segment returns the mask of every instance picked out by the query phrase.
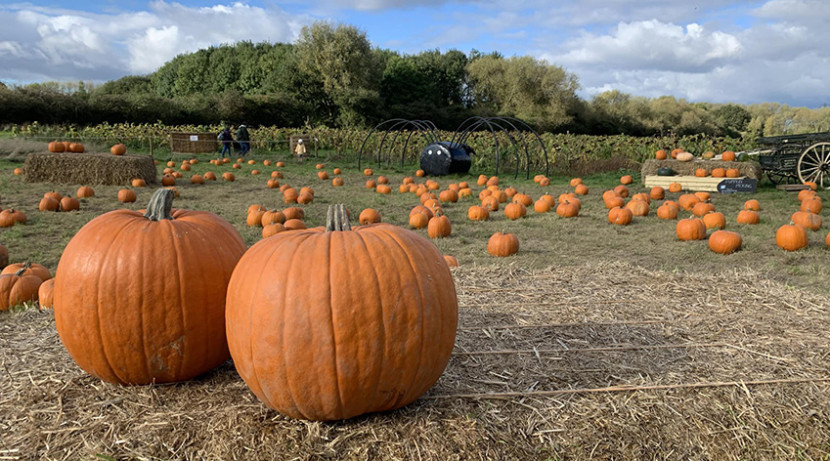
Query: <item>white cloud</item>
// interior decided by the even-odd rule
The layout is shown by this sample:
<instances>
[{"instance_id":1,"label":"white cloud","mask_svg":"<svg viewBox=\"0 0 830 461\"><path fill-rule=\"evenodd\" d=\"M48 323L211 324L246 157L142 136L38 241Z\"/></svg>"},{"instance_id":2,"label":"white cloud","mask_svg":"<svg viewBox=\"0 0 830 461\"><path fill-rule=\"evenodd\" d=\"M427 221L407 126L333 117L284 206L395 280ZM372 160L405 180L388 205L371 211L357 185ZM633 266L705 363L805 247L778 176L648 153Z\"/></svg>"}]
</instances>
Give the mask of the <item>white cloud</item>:
<instances>
[{"instance_id":1,"label":"white cloud","mask_svg":"<svg viewBox=\"0 0 830 461\"><path fill-rule=\"evenodd\" d=\"M743 47L735 36L716 31L712 32L697 24L689 24L685 27L673 24L668 24L655 20L629 23L620 23L612 33L607 35L598 35L586 34L565 44L567 52L557 56L545 56L551 61L570 67L584 68L597 66L622 70L670 70L684 72L703 72L708 71L739 55Z\"/></svg>"},{"instance_id":2,"label":"white cloud","mask_svg":"<svg viewBox=\"0 0 830 461\"><path fill-rule=\"evenodd\" d=\"M6 18L7 26L0 30L0 53L6 61L0 72L0 79L17 81L82 79L102 81L118 78L128 73L148 74L177 55L216 45L244 40L253 41L290 42L294 40L303 24L310 21L306 17L293 16L278 8L262 8L240 3L195 8L164 1L155 1L150 4L149 11L106 14L96 14L79 11L53 11L29 5L0 6L0 13Z\"/></svg>"}]
</instances>

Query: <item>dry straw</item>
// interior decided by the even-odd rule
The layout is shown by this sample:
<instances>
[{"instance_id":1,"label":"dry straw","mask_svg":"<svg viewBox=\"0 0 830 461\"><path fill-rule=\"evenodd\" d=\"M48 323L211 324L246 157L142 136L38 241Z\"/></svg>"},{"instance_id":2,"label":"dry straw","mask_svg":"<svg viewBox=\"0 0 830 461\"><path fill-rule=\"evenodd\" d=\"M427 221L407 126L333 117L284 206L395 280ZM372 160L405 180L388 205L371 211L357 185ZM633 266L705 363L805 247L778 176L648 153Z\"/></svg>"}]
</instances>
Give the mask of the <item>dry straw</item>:
<instances>
[{"instance_id":1,"label":"dry straw","mask_svg":"<svg viewBox=\"0 0 830 461\"><path fill-rule=\"evenodd\" d=\"M262 406L237 375L231 362L191 382L161 386L123 387L100 382L77 369L59 343L52 314L34 309L0 315L0 459L164 459L278 459L505 460L528 459L822 459L829 456L830 412L830 308L826 296L766 279L749 267L707 275L650 271L618 262L530 271L506 264L485 267L465 266L455 270L460 306L460 325L454 354L442 378L424 398L400 410L331 424L290 420Z\"/></svg>"},{"instance_id":2,"label":"dry straw","mask_svg":"<svg viewBox=\"0 0 830 461\"><path fill-rule=\"evenodd\" d=\"M709 175L714 168L722 168L726 169L735 168L739 170L740 175L760 180L762 171L759 164L754 162L738 162L736 161L728 162L717 160L706 160L698 159L687 162L683 162L673 159L660 160L650 159L644 162L641 169L641 173L642 177L656 175L659 168L666 167L673 169L679 176L694 176L697 169L701 168L706 170Z\"/></svg>"},{"instance_id":3,"label":"dry straw","mask_svg":"<svg viewBox=\"0 0 830 461\"><path fill-rule=\"evenodd\" d=\"M137 178L144 179L146 183L151 184L156 182L156 168L152 158L148 156L135 156L131 155L115 156L110 154L88 153L45 153L41 152L29 154L23 166L26 182L45 182L65 184L129 184L132 179Z\"/></svg>"}]
</instances>

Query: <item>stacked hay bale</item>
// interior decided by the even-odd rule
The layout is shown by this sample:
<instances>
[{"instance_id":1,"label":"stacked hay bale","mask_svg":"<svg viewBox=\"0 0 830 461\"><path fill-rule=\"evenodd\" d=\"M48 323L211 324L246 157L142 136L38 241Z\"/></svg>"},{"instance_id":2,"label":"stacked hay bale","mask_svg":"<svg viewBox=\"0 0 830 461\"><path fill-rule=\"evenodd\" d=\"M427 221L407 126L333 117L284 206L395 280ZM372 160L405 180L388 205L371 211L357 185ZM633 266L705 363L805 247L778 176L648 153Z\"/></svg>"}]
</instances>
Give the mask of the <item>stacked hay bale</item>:
<instances>
[{"instance_id":1,"label":"stacked hay bale","mask_svg":"<svg viewBox=\"0 0 830 461\"><path fill-rule=\"evenodd\" d=\"M156 183L156 168L152 158L148 156L140 156L128 155L116 156L108 154L92 153L60 153L43 152L30 154L23 165L26 182L43 182L81 184L129 184L132 179L139 178L149 184Z\"/></svg>"},{"instance_id":2,"label":"stacked hay bale","mask_svg":"<svg viewBox=\"0 0 830 461\"><path fill-rule=\"evenodd\" d=\"M748 162L728 161L696 159L688 162L683 162L673 159L658 160L656 159L649 159L642 164L641 174L644 179L647 176L656 175L659 168L667 167L673 169L678 176L694 176L696 169L701 168L705 169L709 172L715 168L725 168L723 169L735 168L740 171L740 175L760 180L762 171L759 164L755 162Z\"/></svg>"}]
</instances>

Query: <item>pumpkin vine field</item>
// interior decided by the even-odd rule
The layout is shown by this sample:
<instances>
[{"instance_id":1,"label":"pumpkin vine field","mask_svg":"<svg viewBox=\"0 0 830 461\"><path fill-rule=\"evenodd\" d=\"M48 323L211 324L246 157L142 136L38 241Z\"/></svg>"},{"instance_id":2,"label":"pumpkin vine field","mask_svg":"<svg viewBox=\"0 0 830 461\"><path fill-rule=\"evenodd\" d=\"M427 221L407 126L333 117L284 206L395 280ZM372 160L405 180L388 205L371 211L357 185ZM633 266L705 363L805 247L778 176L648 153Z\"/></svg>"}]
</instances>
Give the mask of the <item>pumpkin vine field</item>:
<instances>
[{"instance_id":1,"label":"pumpkin vine field","mask_svg":"<svg viewBox=\"0 0 830 461\"><path fill-rule=\"evenodd\" d=\"M0 311L0 429L0 458L194 459L591 459L595 458L818 459L830 453L830 363L828 359L830 314L830 239L826 216L827 191L783 192L763 182L755 195L647 189L635 167L578 176L554 174L527 179L491 175L487 165L475 165L471 174L427 178L413 166L357 165L354 156L336 154L364 134L340 132L322 156L299 163L285 151L254 144L253 154L224 161L211 154L184 155L156 149L157 180L104 185L27 182L24 163L0 159L0 208L18 212L0 232L8 264L35 263L57 278L40 304L29 302ZM132 313L158 298L181 307L182 319L148 328L145 319L107 311L117 293L128 293ZM586 165L623 151L630 162L654 155L651 145L632 147L617 139L581 140ZM188 327L192 310L203 304L212 317L226 298L230 361L205 338L224 339L224 333L211 330L207 313ZM100 131L107 142L86 144L86 150L111 155L109 142L124 141L127 156L149 154L141 146ZM175 219L200 221L200 246L188 246L176 230L193 224ZM75 325L64 314L77 308L93 328ZM382 356L366 352L370 343L395 352ZM156 342L166 334L181 331L182 340ZM180 366L179 357L193 357L199 366ZM198 347L184 348L190 334L199 338ZM367 336L380 323L383 336Z\"/></svg>"}]
</instances>

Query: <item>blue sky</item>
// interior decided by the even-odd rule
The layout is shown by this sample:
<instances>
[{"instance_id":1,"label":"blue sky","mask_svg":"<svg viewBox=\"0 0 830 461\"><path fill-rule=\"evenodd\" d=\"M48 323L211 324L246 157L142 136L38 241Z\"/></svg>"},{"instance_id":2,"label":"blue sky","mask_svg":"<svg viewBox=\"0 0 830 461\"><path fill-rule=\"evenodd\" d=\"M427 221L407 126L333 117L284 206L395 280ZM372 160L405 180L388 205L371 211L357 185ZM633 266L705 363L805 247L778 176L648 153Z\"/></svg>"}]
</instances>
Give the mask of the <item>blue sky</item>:
<instances>
[{"instance_id":1,"label":"blue sky","mask_svg":"<svg viewBox=\"0 0 830 461\"><path fill-rule=\"evenodd\" d=\"M506 56L529 56L561 66L579 78L581 96L588 99L600 92L615 89L640 97L672 96L690 101L753 103L774 102L795 106L818 107L830 103L830 0L587 0L575 1L524 0L447 1L443 0L318 0L202 2L188 1L92 1L40 1L0 4L4 25L0 32L0 80L10 84L38 81L105 81L129 75L150 73L173 56L217 44L241 41L293 42L302 27L319 20L350 24L361 28L375 46L411 53L432 49L488 52L497 50Z\"/></svg>"}]
</instances>

